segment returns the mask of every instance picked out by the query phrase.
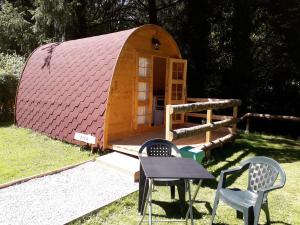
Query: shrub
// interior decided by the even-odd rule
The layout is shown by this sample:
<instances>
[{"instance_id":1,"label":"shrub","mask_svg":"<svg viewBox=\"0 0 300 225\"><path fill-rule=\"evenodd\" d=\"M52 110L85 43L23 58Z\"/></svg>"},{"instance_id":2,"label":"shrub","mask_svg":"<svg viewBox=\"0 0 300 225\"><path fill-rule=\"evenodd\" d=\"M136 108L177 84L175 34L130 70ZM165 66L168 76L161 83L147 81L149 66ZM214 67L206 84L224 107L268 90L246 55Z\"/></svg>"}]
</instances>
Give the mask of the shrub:
<instances>
[{"instance_id":1,"label":"shrub","mask_svg":"<svg viewBox=\"0 0 300 225\"><path fill-rule=\"evenodd\" d=\"M10 55L6 54L0 53L0 120L5 120L12 116L14 111L15 104L15 100L16 92L20 75L24 62L24 58L15 54Z\"/></svg>"}]
</instances>

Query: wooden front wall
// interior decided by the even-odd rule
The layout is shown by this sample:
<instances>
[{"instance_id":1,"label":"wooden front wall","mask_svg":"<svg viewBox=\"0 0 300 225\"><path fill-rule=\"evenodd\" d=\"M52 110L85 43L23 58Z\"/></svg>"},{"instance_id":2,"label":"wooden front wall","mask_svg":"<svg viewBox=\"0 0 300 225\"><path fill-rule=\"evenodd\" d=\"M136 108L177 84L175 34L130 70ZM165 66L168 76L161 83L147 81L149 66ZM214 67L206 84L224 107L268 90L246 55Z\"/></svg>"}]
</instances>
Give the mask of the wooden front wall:
<instances>
[{"instance_id":1,"label":"wooden front wall","mask_svg":"<svg viewBox=\"0 0 300 225\"><path fill-rule=\"evenodd\" d=\"M106 127L105 131L106 141L105 146L111 140L117 139L139 132L134 125L135 116L136 87L137 65L139 54L151 56L149 57L157 56L161 56L169 58L181 58L180 53L175 43L172 39L172 37L160 28L149 25L140 29L131 36L125 45L120 55L118 63L115 69L115 72L111 86L106 118ZM151 40L153 36L159 39L161 45L159 50L154 50L152 46Z\"/></svg>"}]
</instances>

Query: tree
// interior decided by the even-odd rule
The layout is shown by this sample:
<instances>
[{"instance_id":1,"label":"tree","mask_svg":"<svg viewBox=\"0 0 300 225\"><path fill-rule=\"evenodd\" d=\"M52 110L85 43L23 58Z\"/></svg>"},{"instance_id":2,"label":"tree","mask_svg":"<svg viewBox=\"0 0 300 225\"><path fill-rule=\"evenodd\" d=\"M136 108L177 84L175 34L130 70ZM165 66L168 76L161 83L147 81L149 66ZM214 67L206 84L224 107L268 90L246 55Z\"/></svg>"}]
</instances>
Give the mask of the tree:
<instances>
[{"instance_id":1,"label":"tree","mask_svg":"<svg viewBox=\"0 0 300 225\"><path fill-rule=\"evenodd\" d=\"M24 12L19 10L20 9L15 7L10 3L6 1L1 4L0 17L0 52L12 53L15 52L19 54L27 54L32 51L36 42L35 37L33 33L32 24L28 21L24 19Z\"/></svg>"}]
</instances>

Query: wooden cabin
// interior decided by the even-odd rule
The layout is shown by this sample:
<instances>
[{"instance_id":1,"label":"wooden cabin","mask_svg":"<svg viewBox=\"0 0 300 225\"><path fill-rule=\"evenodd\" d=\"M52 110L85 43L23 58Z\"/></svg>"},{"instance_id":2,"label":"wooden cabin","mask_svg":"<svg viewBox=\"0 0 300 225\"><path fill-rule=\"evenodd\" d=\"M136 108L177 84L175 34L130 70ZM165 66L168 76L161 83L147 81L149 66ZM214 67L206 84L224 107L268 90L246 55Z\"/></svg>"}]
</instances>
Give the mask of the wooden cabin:
<instances>
[{"instance_id":1,"label":"wooden cabin","mask_svg":"<svg viewBox=\"0 0 300 225\"><path fill-rule=\"evenodd\" d=\"M124 31L93 37L59 43L52 43L37 48L30 56L25 65L20 81L16 99L16 122L18 126L32 129L52 137L72 143L79 144L74 138L75 132L90 134L96 137L97 147L101 149L107 148L135 155L140 145L148 139L158 137L165 138L167 133L165 124L168 120L168 129L172 129L172 126L181 128L187 126L185 112L173 113L170 119L166 114L166 105L175 105L187 103L186 89L187 61L182 58L178 47L172 36L161 27L154 25L145 25L140 27ZM199 145L205 141L205 135L182 139L178 144L187 145ZM212 140L228 134L228 128L212 134Z\"/></svg>"}]
</instances>

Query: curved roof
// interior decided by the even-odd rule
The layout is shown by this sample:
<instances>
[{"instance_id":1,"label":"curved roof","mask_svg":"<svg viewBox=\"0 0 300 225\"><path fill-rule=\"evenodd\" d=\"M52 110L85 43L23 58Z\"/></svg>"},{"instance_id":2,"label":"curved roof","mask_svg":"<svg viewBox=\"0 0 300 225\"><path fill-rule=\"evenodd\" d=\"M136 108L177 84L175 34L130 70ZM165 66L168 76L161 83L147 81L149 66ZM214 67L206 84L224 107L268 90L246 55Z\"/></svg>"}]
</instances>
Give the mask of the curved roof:
<instances>
[{"instance_id":1,"label":"curved roof","mask_svg":"<svg viewBox=\"0 0 300 225\"><path fill-rule=\"evenodd\" d=\"M93 37L59 43L48 44L40 47L35 50L28 59L23 71L18 90L16 102L16 122L18 126L29 128L55 138L72 143L77 143L73 140L75 131L83 133L95 135L98 141L99 148L103 146L104 115L108 99L109 89L114 72L114 69L123 46L128 38L137 28L94 37Z\"/></svg>"}]
</instances>

